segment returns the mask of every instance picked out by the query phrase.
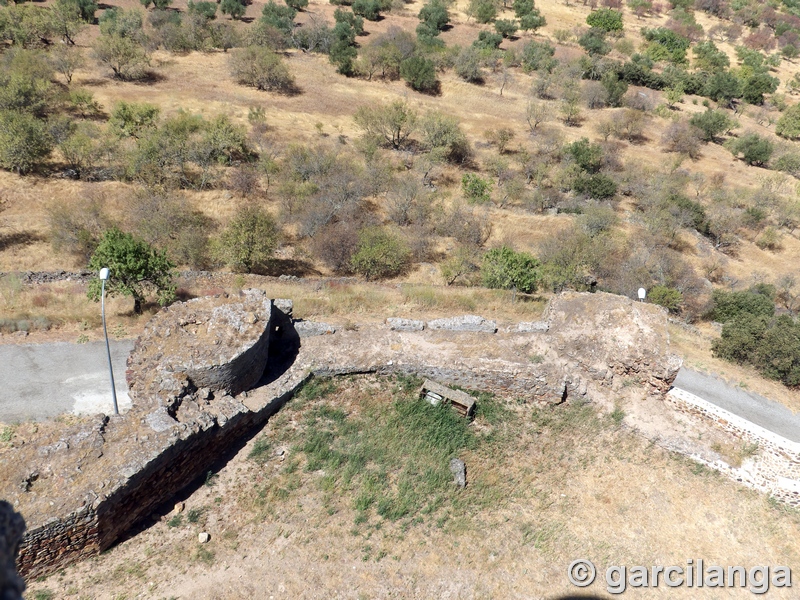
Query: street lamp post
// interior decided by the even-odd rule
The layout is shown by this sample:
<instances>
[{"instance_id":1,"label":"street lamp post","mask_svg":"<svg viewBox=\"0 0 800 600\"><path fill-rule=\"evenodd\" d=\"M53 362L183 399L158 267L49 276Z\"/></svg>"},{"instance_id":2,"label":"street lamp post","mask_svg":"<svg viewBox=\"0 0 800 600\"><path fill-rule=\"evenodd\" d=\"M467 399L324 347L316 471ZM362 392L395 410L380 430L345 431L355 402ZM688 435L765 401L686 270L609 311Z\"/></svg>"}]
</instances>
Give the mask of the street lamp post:
<instances>
[{"instance_id":1,"label":"street lamp post","mask_svg":"<svg viewBox=\"0 0 800 600\"><path fill-rule=\"evenodd\" d=\"M107 354L111 385L112 395L113 400L114 414L119 414L113 371L110 349L107 331L104 305L105 293L105 284L109 277L109 268L101 268L99 274L101 281L101 308L103 325Z\"/></svg>"}]
</instances>

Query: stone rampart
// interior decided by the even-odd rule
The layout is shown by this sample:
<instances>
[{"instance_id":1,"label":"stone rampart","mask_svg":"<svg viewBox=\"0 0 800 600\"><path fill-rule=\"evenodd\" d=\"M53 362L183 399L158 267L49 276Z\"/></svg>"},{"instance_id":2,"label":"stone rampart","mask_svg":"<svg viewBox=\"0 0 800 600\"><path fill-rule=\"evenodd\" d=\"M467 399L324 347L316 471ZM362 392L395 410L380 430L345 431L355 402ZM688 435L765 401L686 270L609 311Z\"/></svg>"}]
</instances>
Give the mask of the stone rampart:
<instances>
[{"instance_id":1,"label":"stone rampart","mask_svg":"<svg viewBox=\"0 0 800 600\"><path fill-rule=\"evenodd\" d=\"M488 391L526 402L560 403L579 396L612 403L624 385L621 375L637 374L636 392L659 396L675 377L680 363L669 351L664 310L607 294L565 294L554 299L547 312L547 327L502 327L501 332L432 330L394 331L387 325L301 339L290 320L291 303L275 301L276 310L263 294L247 292L239 296L175 304L155 317L138 342L130 363L133 406L127 414L91 420L57 431L57 438L24 445L0 457L9 484L2 491L25 516L31 526L22 543L18 563L26 577L36 576L110 547L137 523L151 519L177 492L202 477L221 456L237 446L268 419L311 376L331 376L357 373L414 374L448 384ZM249 356L241 370L198 386L197 366L233 364L241 356ZM262 378L255 388L237 394L256 374ZM228 323L221 332L210 326L216 313L218 323Z\"/></svg>"}]
</instances>

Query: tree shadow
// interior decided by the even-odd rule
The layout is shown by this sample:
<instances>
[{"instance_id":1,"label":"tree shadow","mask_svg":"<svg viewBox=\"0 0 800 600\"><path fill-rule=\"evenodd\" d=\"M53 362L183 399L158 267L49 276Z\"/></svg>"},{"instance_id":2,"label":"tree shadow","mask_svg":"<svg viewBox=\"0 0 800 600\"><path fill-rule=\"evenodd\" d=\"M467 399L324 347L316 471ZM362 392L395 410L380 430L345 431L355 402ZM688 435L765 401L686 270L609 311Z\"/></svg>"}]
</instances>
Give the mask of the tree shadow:
<instances>
[{"instance_id":1,"label":"tree shadow","mask_svg":"<svg viewBox=\"0 0 800 600\"><path fill-rule=\"evenodd\" d=\"M28 231L23 231L21 232L13 232L6 234L0 233L0 252L16 246L22 246L45 240L42 236L34 232Z\"/></svg>"},{"instance_id":2,"label":"tree shadow","mask_svg":"<svg viewBox=\"0 0 800 600\"><path fill-rule=\"evenodd\" d=\"M291 275L299 277L314 276L318 276L322 274L312 266L308 261L295 259L271 259L269 263L255 270L253 274L268 276L273 276L278 277L282 275Z\"/></svg>"},{"instance_id":3,"label":"tree shadow","mask_svg":"<svg viewBox=\"0 0 800 600\"><path fill-rule=\"evenodd\" d=\"M129 81L135 85L150 86L164 81L168 78L161 74L151 70L147 70L142 77Z\"/></svg>"}]
</instances>

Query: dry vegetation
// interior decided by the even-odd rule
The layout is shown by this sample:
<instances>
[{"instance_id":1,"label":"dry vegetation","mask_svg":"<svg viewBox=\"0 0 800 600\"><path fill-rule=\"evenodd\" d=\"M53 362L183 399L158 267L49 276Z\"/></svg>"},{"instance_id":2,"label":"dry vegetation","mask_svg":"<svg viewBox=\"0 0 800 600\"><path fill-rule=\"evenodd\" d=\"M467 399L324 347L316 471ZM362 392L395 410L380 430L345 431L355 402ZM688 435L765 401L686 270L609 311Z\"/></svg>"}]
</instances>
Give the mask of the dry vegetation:
<instances>
[{"instance_id":1,"label":"dry vegetation","mask_svg":"<svg viewBox=\"0 0 800 600\"><path fill-rule=\"evenodd\" d=\"M725 565L798 564L798 515L683 458L646 443L611 416L598 414L588 404L536 409L483 396L479 401L479 413L473 425L408 398L415 382L358 377L336 382L314 381L221 469L185 497L185 511L178 513L167 507L157 523L109 552L30 585L31 598L51 592L58 598L164 598L375 597L548 598L576 591L566 581L566 566L577 557L591 558L601 569L610 564L684 564L689 556ZM468 486L460 492L450 483L446 460L453 454L467 463ZM718 589L669 590L669 597L719 598ZM199 544L197 535L204 530L212 535L209 544ZM653 597L654 591L627 590L634 597ZM586 591L605 594L604 587L597 583ZM767 597L793 597L773 589ZM751 592L737 589L732 598Z\"/></svg>"}]
</instances>

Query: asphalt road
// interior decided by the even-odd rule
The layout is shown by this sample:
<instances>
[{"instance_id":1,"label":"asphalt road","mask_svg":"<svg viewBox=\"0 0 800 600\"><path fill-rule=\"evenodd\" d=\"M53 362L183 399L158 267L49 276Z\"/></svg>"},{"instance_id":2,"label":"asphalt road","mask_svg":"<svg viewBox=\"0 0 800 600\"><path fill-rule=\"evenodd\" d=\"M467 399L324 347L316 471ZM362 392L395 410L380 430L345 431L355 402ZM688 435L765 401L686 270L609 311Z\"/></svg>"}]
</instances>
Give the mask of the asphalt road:
<instances>
[{"instance_id":1,"label":"asphalt road","mask_svg":"<svg viewBox=\"0 0 800 600\"><path fill-rule=\"evenodd\" d=\"M40 421L66 413L82 414L113 413L113 408L105 345L104 341L83 344L63 343L13 345L0 345L0 422L8 424L30 420ZM120 412L127 410L130 406L125 377L126 361L133 347L133 340L111 341L111 350L117 395Z\"/></svg>"},{"instance_id":2,"label":"asphalt road","mask_svg":"<svg viewBox=\"0 0 800 600\"><path fill-rule=\"evenodd\" d=\"M712 375L702 373L683 367L679 372L672 386L688 392L752 422L791 441L800 442L800 415L796 415L783 405L751 392L730 385Z\"/></svg>"}]
</instances>

